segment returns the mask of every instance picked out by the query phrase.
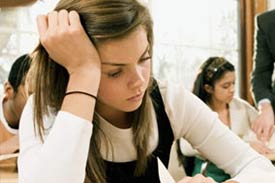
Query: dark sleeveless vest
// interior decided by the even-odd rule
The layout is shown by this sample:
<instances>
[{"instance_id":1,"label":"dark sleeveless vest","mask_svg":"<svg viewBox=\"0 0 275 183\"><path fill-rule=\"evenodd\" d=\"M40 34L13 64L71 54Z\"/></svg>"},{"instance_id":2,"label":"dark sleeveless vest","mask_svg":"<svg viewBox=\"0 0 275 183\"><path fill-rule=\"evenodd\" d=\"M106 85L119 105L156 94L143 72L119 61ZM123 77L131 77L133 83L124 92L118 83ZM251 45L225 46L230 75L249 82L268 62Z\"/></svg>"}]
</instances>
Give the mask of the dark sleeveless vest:
<instances>
[{"instance_id":1,"label":"dark sleeveless vest","mask_svg":"<svg viewBox=\"0 0 275 183\"><path fill-rule=\"evenodd\" d=\"M170 152L171 148L174 138L170 122L167 115L165 111L164 104L156 81L154 81L154 88L150 95L152 99L157 119L158 132L159 140L157 148L154 150L152 154L148 160L147 168L144 175L138 177L134 176L134 172L136 164L136 161L127 162L119 163L115 162L105 161L106 165L106 169L107 181L109 183L151 183L156 183L160 182L158 170L157 156L161 160L166 167L168 167Z\"/></svg>"}]
</instances>

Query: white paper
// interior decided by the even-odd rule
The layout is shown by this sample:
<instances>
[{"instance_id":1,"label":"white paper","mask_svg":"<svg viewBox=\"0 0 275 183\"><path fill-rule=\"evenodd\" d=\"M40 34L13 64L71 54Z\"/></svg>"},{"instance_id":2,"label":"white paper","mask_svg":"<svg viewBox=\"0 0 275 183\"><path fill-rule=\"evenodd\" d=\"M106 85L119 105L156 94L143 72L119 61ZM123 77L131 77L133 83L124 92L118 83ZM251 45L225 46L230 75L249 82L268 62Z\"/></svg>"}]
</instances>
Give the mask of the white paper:
<instances>
[{"instance_id":1,"label":"white paper","mask_svg":"<svg viewBox=\"0 0 275 183\"><path fill-rule=\"evenodd\" d=\"M167 169L163 164L159 158L157 158L158 162L158 167L160 182L163 183L174 183L176 182L171 175Z\"/></svg>"}]
</instances>

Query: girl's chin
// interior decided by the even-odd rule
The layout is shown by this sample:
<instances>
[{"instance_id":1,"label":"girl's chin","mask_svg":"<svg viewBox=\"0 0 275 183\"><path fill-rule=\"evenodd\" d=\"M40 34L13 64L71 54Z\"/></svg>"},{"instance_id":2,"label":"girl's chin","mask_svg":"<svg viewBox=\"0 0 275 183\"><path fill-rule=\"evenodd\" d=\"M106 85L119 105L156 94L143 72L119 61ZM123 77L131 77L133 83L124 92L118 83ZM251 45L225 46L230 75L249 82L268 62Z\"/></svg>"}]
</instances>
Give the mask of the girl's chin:
<instances>
[{"instance_id":1,"label":"girl's chin","mask_svg":"<svg viewBox=\"0 0 275 183\"><path fill-rule=\"evenodd\" d=\"M134 104L126 106L122 109L123 111L128 112L132 112L138 109L141 105L142 101L140 101L140 102L135 104L134 106Z\"/></svg>"}]
</instances>

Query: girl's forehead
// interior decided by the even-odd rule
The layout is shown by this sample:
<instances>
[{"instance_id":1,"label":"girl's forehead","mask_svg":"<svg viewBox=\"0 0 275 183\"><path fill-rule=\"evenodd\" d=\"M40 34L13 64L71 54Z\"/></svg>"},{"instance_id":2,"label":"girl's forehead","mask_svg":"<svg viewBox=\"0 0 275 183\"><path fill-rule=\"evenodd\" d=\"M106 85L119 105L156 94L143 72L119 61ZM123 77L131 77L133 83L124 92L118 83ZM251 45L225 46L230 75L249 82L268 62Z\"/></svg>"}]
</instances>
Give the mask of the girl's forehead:
<instances>
[{"instance_id":1,"label":"girl's forehead","mask_svg":"<svg viewBox=\"0 0 275 183\"><path fill-rule=\"evenodd\" d=\"M103 63L105 62L109 63L110 62L127 62L130 60L139 60L142 55L144 52L148 47L148 42L147 35L144 29L137 29L137 30L122 38L114 39L110 39L102 42L98 44L98 51L100 56Z\"/></svg>"},{"instance_id":2,"label":"girl's forehead","mask_svg":"<svg viewBox=\"0 0 275 183\"><path fill-rule=\"evenodd\" d=\"M227 82L233 80L235 80L235 76L236 78L235 73L234 71L227 71L220 77L222 78L220 78L215 82L218 83Z\"/></svg>"}]
</instances>

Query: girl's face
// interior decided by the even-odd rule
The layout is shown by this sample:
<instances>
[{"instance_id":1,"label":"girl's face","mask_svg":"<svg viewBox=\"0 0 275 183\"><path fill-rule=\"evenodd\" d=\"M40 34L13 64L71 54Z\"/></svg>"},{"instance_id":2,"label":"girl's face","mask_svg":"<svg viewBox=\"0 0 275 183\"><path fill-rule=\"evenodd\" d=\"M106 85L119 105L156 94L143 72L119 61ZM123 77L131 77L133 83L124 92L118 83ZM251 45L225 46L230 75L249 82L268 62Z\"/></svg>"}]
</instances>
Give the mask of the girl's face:
<instances>
[{"instance_id":1,"label":"girl's face","mask_svg":"<svg viewBox=\"0 0 275 183\"><path fill-rule=\"evenodd\" d=\"M120 39L112 39L101 42L98 46L98 50L102 64L102 73L98 96L99 100L97 107L98 112L102 113L124 112L130 112L136 110L141 105L144 94L148 86L151 70L151 55L149 55L149 45L146 32L143 28L139 28L125 37Z\"/></svg>"},{"instance_id":2,"label":"girl's face","mask_svg":"<svg viewBox=\"0 0 275 183\"><path fill-rule=\"evenodd\" d=\"M211 100L214 101L229 103L233 98L235 89L235 72L229 71L227 71L220 79L215 82L213 90L211 93Z\"/></svg>"}]
</instances>

